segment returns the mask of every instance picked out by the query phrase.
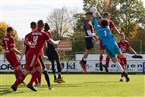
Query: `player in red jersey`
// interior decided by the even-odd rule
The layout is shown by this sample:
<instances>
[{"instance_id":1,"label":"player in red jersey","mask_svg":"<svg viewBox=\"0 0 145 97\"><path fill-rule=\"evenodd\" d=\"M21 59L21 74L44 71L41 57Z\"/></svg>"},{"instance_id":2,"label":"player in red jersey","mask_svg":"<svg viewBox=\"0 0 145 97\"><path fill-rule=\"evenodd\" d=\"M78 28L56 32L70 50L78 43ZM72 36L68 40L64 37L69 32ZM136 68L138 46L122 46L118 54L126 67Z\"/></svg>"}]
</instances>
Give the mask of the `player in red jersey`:
<instances>
[{"instance_id":1,"label":"player in red jersey","mask_svg":"<svg viewBox=\"0 0 145 97\"><path fill-rule=\"evenodd\" d=\"M8 27L7 30L7 34L2 40L2 46L5 50L5 56L7 60L12 66L14 69L14 71L16 79L17 79L20 74L22 74L20 61L19 60L17 54L21 55L21 52L18 50L17 49L14 41L13 34L13 28L12 27Z\"/></svg>"},{"instance_id":2,"label":"player in red jersey","mask_svg":"<svg viewBox=\"0 0 145 97\"><path fill-rule=\"evenodd\" d=\"M45 60L46 59L47 60L49 58L42 53L39 57L39 59L41 63L43 71L41 72L44 74L45 78L46 81L48 86L49 90L53 90L53 89L50 83L50 79L48 74L46 70L45 69L45 65L43 61L43 58ZM27 38L31 32L34 32L36 29L36 23L35 22L31 22L30 27L32 31L29 33L25 36L25 39L27 39ZM24 43L24 48L23 46L22 54L20 60L22 60L23 55L26 54L27 54L29 47L28 45ZM29 84L33 85L34 79L33 81L33 77L36 75L34 75L37 70L37 67L34 67L31 72L32 77L29 83ZM33 86L41 86L41 74L39 77L38 75L35 81L35 85Z\"/></svg>"},{"instance_id":3,"label":"player in red jersey","mask_svg":"<svg viewBox=\"0 0 145 97\"><path fill-rule=\"evenodd\" d=\"M118 29L116 27L112 20L110 20L110 14L107 12L106 12L103 14L103 18L106 18L108 20L111 33L114 29L115 33L116 31L119 36L120 34L120 33ZM100 53L100 59L99 57L100 63L100 70L103 71L103 64L102 63L103 59L103 55L105 52L105 48L102 44L102 41L100 41L100 49L99 47ZM104 67L105 67L106 72L108 72L109 62L110 62L110 58L107 54L106 61L106 63ZM101 16L99 16L99 17L102 21Z\"/></svg>"},{"instance_id":4,"label":"player in red jersey","mask_svg":"<svg viewBox=\"0 0 145 97\"><path fill-rule=\"evenodd\" d=\"M127 51L127 49L134 53L136 55L137 55L136 51L132 48L127 40L125 40L125 36L124 33L121 33L121 39L118 43L119 48L120 48L122 53L125 54ZM120 58L118 55L118 59L124 70L126 71L127 63L127 59L125 58ZM123 79L123 74L121 74L120 82L124 81L123 80L122 77Z\"/></svg>"},{"instance_id":5,"label":"player in red jersey","mask_svg":"<svg viewBox=\"0 0 145 97\"><path fill-rule=\"evenodd\" d=\"M29 48L29 46L24 43L24 44L21 57L20 56L20 61L21 61L24 54L27 54L27 52ZM30 24L31 32L26 35L25 38L26 39L29 35L30 33L35 31L36 29L36 23L35 22L31 22ZM41 86L41 75L39 76L38 77L35 81L35 86ZM35 68L37 67L33 68L32 72L31 70L31 75L33 76L33 73L36 72L37 68ZM30 83L33 84L33 81L32 83L33 80L30 80ZM32 78L33 78L34 77L32 77Z\"/></svg>"},{"instance_id":6,"label":"player in red jersey","mask_svg":"<svg viewBox=\"0 0 145 97\"><path fill-rule=\"evenodd\" d=\"M38 66L37 67L39 71L36 71L34 75L33 80L35 81L38 75L39 76L41 73L41 64L39 58L40 55L43 49L44 44L46 41L54 45L58 44L58 43L52 40L46 32L43 32L44 24L42 20L39 20L37 23L38 29L35 31L29 34L26 40L26 44L29 45L30 48L29 49L26 56L27 60L26 61L26 65L25 65L23 74L19 76L19 77L11 87L14 90L12 91L16 91L19 84L22 83L25 78L32 70L34 66ZM30 84L28 84L27 87L29 88L33 91L38 91Z\"/></svg>"}]
</instances>

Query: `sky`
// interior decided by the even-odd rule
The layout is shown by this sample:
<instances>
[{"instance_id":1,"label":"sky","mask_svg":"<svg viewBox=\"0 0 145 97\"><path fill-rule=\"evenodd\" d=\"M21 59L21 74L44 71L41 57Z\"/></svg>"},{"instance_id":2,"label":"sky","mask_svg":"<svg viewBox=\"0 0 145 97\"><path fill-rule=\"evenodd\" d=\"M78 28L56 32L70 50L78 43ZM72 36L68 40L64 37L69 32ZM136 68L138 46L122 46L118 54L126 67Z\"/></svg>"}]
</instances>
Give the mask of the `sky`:
<instances>
[{"instance_id":1,"label":"sky","mask_svg":"<svg viewBox=\"0 0 145 97\"><path fill-rule=\"evenodd\" d=\"M30 26L30 22L35 21L37 22L40 19L44 20L46 22L47 19L46 19L49 14L53 11L53 9L57 8L61 8L65 6L69 10L77 10L81 12L84 10L82 10L83 6L83 0L0 0L0 21L6 22L7 24L11 26L15 29L16 29L18 33L18 37L20 38L24 38L26 34L27 34L31 31Z\"/></svg>"},{"instance_id":2,"label":"sky","mask_svg":"<svg viewBox=\"0 0 145 97\"><path fill-rule=\"evenodd\" d=\"M0 22L2 21L7 23L7 24L11 26L15 29L16 29L18 33L18 37L21 38L25 38L23 37L31 31L30 27L30 22L35 21L37 22L40 19L44 20L46 22L47 19L46 19L49 14L56 8L60 8L64 7L64 6L70 10L77 10L79 12L83 12L82 7L83 9L83 0L0 0ZM141 0L144 2L144 7L145 5L145 0Z\"/></svg>"}]
</instances>

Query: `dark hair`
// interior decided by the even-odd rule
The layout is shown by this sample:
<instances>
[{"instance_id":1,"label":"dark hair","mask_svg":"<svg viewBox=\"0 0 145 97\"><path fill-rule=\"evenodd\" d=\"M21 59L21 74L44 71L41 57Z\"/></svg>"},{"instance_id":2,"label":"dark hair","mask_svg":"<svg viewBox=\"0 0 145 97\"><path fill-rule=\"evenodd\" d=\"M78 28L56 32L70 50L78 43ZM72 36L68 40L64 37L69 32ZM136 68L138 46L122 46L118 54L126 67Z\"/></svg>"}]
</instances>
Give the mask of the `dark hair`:
<instances>
[{"instance_id":1,"label":"dark hair","mask_svg":"<svg viewBox=\"0 0 145 97\"><path fill-rule=\"evenodd\" d=\"M30 27L31 28L33 29L36 28L36 22L31 22Z\"/></svg>"},{"instance_id":2,"label":"dark hair","mask_svg":"<svg viewBox=\"0 0 145 97\"><path fill-rule=\"evenodd\" d=\"M105 19L101 21L101 25L104 27L108 26L109 22L108 24L108 21Z\"/></svg>"},{"instance_id":3,"label":"dark hair","mask_svg":"<svg viewBox=\"0 0 145 97\"><path fill-rule=\"evenodd\" d=\"M110 13L106 12L103 14L103 18L107 18L105 17L110 16Z\"/></svg>"},{"instance_id":4,"label":"dark hair","mask_svg":"<svg viewBox=\"0 0 145 97\"><path fill-rule=\"evenodd\" d=\"M38 28L42 28L44 25L43 20L40 20L37 22Z\"/></svg>"},{"instance_id":5,"label":"dark hair","mask_svg":"<svg viewBox=\"0 0 145 97\"><path fill-rule=\"evenodd\" d=\"M8 27L7 29L7 33L9 33L14 30L13 29L12 27Z\"/></svg>"},{"instance_id":6,"label":"dark hair","mask_svg":"<svg viewBox=\"0 0 145 97\"><path fill-rule=\"evenodd\" d=\"M46 31L50 30L50 28L48 24L49 23L45 23L44 31Z\"/></svg>"},{"instance_id":7,"label":"dark hair","mask_svg":"<svg viewBox=\"0 0 145 97\"><path fill-rule=\"evenodd\" d=\"M85 15L93 15L93 13L89 11L88 12L87 11Z\"/></svg>"}]
</instances>

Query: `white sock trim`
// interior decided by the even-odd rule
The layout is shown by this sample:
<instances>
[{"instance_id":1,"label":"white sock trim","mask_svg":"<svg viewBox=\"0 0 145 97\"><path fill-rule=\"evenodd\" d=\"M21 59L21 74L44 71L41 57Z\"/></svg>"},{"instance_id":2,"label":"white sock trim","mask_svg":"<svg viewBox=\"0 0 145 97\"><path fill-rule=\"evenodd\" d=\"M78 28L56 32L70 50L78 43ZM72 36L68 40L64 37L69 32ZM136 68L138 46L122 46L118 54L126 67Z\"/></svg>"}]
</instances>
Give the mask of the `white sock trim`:
<instances>
[{"instance_id":1,"label":"white sock trim","mask_svg":"<svg viewBox=\"0 0 145 97\"><path fill-rule=\"evenodd\" d=\"M119 72L123 72L124 70L119 62L115 62L117 63L113 63L117 66Z\"/></svg>"}]
</instances>

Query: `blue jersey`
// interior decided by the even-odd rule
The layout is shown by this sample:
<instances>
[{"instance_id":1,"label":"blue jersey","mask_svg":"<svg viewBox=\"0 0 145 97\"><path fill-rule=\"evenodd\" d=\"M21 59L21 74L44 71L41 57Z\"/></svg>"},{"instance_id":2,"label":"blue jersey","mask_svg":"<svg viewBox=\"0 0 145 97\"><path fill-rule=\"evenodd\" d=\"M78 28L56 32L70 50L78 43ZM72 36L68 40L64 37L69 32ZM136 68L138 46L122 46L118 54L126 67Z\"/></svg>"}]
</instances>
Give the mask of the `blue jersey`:
<instances>
[{"instance_id":1,"label":"blue jersey","mask_svg":"<svg viewBox=\"0 0 145 97\"><path fill-rule=\"evenodd\" d=\"M107 46L112 44L113 43L117 44L116 43L116 42L113 35L110 30L109 26L105 27L105 28L101 26L98 24L98 21L95 17L94 20L94 24L96 29L98 33L98 35L100 39L102 42L103 46Z\"/></svg>"},{"instance_id":2,"label":"blue jersey","mask_svg":"<svg viewBox=\"0 0 145 97\"><path fill-rule=\"evenodd\" d=\"M105 48L107 52L110 57L111 58L116 57L117 54L121 54L121 52L115 40L113 35L110 30L109 26L105 27L105 28L99 25L97 20L98 19L94 18L94 24L98 33L98 35L100 39L102 42L102 44Z\"/></svg>"}]
</instances>

